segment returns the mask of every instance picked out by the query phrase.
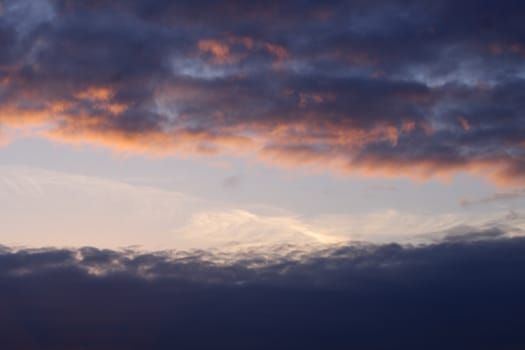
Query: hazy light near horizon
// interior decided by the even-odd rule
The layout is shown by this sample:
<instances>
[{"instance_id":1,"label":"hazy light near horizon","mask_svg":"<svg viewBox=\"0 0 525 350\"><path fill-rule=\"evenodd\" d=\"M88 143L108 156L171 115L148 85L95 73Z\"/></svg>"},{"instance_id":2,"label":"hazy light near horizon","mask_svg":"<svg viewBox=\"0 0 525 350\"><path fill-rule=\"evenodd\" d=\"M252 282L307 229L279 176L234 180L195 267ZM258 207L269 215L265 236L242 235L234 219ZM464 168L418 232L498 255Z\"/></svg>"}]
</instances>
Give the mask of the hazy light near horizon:
<instances>
[{"instance_id":1,"label":"hazy light near horizon","mask_svg":"<svg viewBox=\"0 0 525 350\"><path fill-rule=\"evenodd\" d=\"M278 208L262 211L255 205L251 209L237 207L231 203L211 200L164 189L91 176L78 175L19 166L3 167L0 172L0 193L5 200L1 205L3 243L16 246L92 246L114 248L137 246L149 250L176 249L243 248L283 244L312 245L320 246L353 241L386 242L392 241L407 242L428 242L463 226L488 227L500 224L505 220L520 227L524 227L520 216L510 220L506 211L496 211L489 216L476 212L427 214L389 209L372 211L363 214L345 213L306 215Z\"/></svg>"}]
</instances>

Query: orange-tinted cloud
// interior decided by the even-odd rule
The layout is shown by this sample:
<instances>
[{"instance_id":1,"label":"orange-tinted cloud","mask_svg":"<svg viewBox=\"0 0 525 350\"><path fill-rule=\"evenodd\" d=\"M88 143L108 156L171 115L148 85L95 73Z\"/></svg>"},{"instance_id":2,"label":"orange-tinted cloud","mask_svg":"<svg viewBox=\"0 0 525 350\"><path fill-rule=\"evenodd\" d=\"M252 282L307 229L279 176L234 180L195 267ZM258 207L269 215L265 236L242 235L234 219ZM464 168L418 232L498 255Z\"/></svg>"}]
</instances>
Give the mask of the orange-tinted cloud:
<instances>
[{"instance_id":1,"label":"orange-tinted cloud","mask_svg":"<svg viewBox=\"0 0 525 350\"><path fill-rule=\"evenodd\" d=\"M265 42L266 43L262 43L262 44L267 51L279 59L282 60L288 57L289 54L287 50L283 46L277 45L271 43Z\"/></svg>"},{"instance_id":2,"label":"orange-tinted cloud","mask_svg":"<svg viewBox=\"0 0 525 350\"><path fill-rule=\"evenodd\" d=\"M312 107L326 103L333 104L338 99L330 94L300 94L296 109L303 112L303 118L296 120L282 120L276 124L268 124L261 120L228 122L228 116L224 114L214 121L214 131L209 128L193 129L187 127L126 130L125 125L119 126L120 119L129 106L115 100L116 92L107 87L89 87L73 93L69 100L52 102L43 105L37 110L25 112L15 106L9 106L0 114L3 123L16 126L31 125L49 125L48 129L38 132L42 136L64 143L85 143L99 145L124 153L135 153L154 156L206 156L220 154L236 154L242 156L254 156L263 161L290 167L307 167L316 171L330 171L342 174L355 174L365 176L407 177L419 180L436 177L446 179L458 172L463 171L487 177L499 184L516 184L523 180L521 172L511 159L490 158L477 160L473 159L436 158L431 152L415 157L403 155L406 150L395 151L401 140L409 139L413 133L430 140L433 136L427 133L424 125L413 121L402 120L397 126L383 123L372 126L343 125L335 121L323 120L322 115ZM384 149L394 153L381 154L366 150L372 145L384 144ZM201 98L197 89L194 93L180 95L185 99ZM463 129L468 130L466 119L460 119ZM177 93L177 90L167 90L162 93Z\"/></svg>"},{"instance_id":3,"label":"orange-tinted cloud","mask_svg":"<svg viewBox=\"0 0 525 350\"><path fill-rule=\"evenodd\" d=\"M460 117L460 121L461 125L465 131L471 130L470 129L471 127L469 121L464 117Z\"/></svg>"},{"instance_id":4,"label":"orange-tinted cloud","mask_svg":"<svg viewBox=\"0 0 525 350\"><path fill-rule=\"evenodd\" d=\"M482 3L474 16L469 6L445 0L437 8L394 2L337 2L328 4L276 2L206 3L207 12L197 3L184 4L162 0L148 6L141 0L94 2L70 0L50 2L50 16L36 15L11 4L3 9L6 20L0 26L0 124L39 132L53 140L72 143L87 142L122 151L156 156L234 154L295 167L307 166L330 172L417 178L446 177L459 172L477 173L499 183L522 182L525 174L525 132L524 121L525 81L522 73L523 39L516 29L521 27L523 8L516 3L497 9ZM465 25L494 16L499 24ZM479 34L489 27L490 35Z\"/></svg>"},{"instance_id":5,"label":"orange-tinted cloud","mask_svg":"<svg viewBox=\"0 0 525 350\"><path fill-rule=\"evenodd\" d=\"M134 132L126 132L119 130L106 129L99 125L87 125L81 121L72 124L68 124L40 133L40 135L62 143L77 144L93 144L112 149L119 153L130 154L139 154L156 157L177 156L206 156L224 153L245 154L253 148L253 141L246 137L233 135L217 134L205 131L175 130L169 132L155 131L150 131L138 133Z\"/></svg>"},{"instance_id":6,"label":"orange-tinted cloud","mask_svg":"<svg viewBox=\"0 0 525 350\"><path fill-rule=\"evenodd\" d=\"M212 61L218 64L232 63L241 59L252 53L259 52L266 52L273 56L279 60L283 60L288 57L288 52L285 47L261 40L257 40L251 37L245 36L239 36L229 35L221 39L202 39L197 42L197 47L201 52L210 54L212 57Z\"/></svg>"},{"instance_id":7,"label":"orange-tinted cloud","mask_svg":"<svg viewBox=\"0 0 525 350\"><path fill-rule=\"evenodd\" d=\"M114 92L110 89L106 87L90 87L85 90L75 94L75 97L81 99L99 101L108 101L114 94Z\"/></svg>"},{"instance_id":8,"label":"orange-tinted cloud","mask_svg":"<svg viewBox=\"0 0 525 350\"><path fill-rule=\"evenodd\" d=\"M210 53L212 55L213 59L216 63L222 64L231 62L233 59L230 53L230 49L228 45L220 42L221 41L209 39L204 40L200 40L197 45L199 49L204 52Z\"/></svg>"}]
</instances>

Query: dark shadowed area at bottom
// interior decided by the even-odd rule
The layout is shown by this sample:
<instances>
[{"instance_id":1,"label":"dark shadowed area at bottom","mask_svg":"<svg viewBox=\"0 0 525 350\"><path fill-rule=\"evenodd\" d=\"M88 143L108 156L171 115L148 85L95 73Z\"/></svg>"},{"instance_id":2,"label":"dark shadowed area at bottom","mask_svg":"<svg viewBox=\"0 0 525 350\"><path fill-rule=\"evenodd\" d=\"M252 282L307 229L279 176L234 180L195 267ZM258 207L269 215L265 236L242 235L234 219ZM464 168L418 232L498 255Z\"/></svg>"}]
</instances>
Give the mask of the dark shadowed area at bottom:
<instances>
[{"instance_id":1,"label":"dark shadowed area at bottom","mask_svg":"<svg viewBox=\"0 0 525 350\"><path fill-rule=\"evenodd\" d=\"M5 248L0 253L0 347L4 349L342 349L525 349L525 238L439 243L425 246L369 245L338 247L304 255L299 259L282 257L251 257L248 253L227 264L216 264L198 254L174 257L164 253L152 254L108 251L88 248L75 251L54 249L15 251Z\"/></svg>"}]
</instances>

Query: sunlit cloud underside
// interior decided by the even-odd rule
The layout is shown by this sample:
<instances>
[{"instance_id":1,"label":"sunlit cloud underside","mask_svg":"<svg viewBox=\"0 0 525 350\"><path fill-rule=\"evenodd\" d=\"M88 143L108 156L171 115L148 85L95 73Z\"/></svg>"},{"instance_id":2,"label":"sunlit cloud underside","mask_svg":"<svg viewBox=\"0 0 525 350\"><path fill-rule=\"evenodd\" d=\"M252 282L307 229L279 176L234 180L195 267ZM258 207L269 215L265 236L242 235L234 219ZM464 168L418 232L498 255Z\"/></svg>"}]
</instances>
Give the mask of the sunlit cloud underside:
<instances>
[{"instance_id":1,"label":"sunlit cloud underside","mask_svg":"<svg viewBox=\"0 0 525 350\"><path fill-rule=\"evenodd\" d=\"M523 116L525 56L521 4L512 2L512 7L486 3L474 12L467 3L442 2L426 7L417 2L321 3L272 2L264 5L213 2L191 5L158 0L154 5L141 0L111 2L6 0L2 4L0 70L0 125L24 130L18 137L39 136L58 142L96 144L119 152L152 156L212 156L227 154L286 167L308 167L318 171L379 177L448 178L459 171L483 176L501 185L521 185L525 172ZM11 141L4 131L3 143Z\"/></svg>"}]
</instances>

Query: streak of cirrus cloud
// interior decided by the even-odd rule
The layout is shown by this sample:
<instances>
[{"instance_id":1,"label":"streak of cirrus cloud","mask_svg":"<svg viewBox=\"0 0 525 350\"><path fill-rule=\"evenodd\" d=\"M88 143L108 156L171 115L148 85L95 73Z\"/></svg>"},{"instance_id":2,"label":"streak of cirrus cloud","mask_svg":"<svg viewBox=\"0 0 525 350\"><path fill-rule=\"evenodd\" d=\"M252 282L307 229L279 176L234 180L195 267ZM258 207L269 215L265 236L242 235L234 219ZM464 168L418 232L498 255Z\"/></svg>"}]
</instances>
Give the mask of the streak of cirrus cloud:
<instances>
[{"instance_id":1,"label":"streak of cirrus cloud","mask_svg":"<svg viewBox=\"0 0 525 350\"><path fill-rule=\"evenodd\" d=\"M525 10L523 1L511 0L503 6L492 1L340 1L317 2L303 1L205 1L190 3L156 0L97 1L61 0L3 0L0 25L0 125L23 128L60 142L97 144L120 151L159 156L233 154L287 166L308 166L344 173L421 178L448 176L461 170L485 176L500 184L520 184L525 178L525 25L521 15Z\"/></svg>"}]
</instances>

